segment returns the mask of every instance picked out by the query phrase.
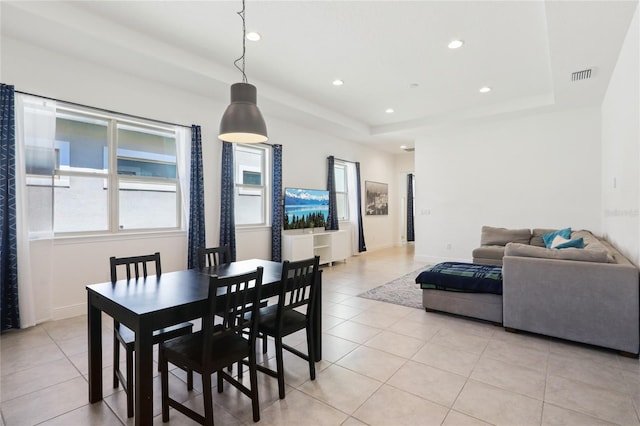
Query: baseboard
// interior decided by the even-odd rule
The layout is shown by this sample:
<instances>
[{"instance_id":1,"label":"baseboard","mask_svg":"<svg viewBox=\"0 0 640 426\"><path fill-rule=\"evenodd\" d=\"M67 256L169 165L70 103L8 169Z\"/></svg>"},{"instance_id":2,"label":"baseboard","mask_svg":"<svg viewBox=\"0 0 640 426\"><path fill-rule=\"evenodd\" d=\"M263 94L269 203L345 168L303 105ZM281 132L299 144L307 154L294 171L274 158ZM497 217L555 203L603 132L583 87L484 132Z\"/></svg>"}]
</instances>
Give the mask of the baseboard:
<instances>
[{"instance_id":1,"label":"baseboard","mask_svg":"<svg viewBox=\"0 0 640 426\"><path fill-rule=\"evenodd\" d=\"M388 243L390 244L372 245L367 245L367 252L372 252L387 249L395 247L396 246L392 243Z\"/></svg>"},{"instance_id":2,"label":"baseboard","mask_svg":"<svg viewBox=\"0 0 640 426\"><path fill-rule=\"evenodd\" d=\"M54 308L52 312L52 320L58 320L65 319L87 314L87 307L86 303L78 303L80 304L69 305L61 307Z\"/></svg>"},{"instance_id":3,"label":"baseboard","mask_svg":"<svg viewBox=\"0 0 640 426\"><path fill-rule=\"evenodd\" d=\"M463 258L442 257L428 256L421 256L417 255L413 257L417 261L423 262L427 264L435 264L443 262L458 262L471 263L473 259Z\"/></svg>"}]
</instances>

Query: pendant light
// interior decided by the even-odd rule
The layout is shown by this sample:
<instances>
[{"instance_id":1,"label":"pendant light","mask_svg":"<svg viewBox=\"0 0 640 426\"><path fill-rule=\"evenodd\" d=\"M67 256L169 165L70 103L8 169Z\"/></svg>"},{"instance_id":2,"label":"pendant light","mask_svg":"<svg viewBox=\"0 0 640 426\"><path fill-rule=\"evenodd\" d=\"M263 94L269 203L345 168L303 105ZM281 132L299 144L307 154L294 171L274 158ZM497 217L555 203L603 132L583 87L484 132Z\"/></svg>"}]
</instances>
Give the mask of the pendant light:
<instances>
[{"instance_id":1,"label":"pendant light","mask_svg":"<svg viewBox=\"0 0 640 426\"><path fill-rule=\"evenodd\" d=\"M245 0L242 0L242 11L236 13L242 18L242 30L243 34L242 49L242 56L234 62L235 67L241 71L242 75L242 82L233 84L230 91L231 102L225 111L220 123L220 130L218 138L223 141L235 143L259 143L268 141L266 125L261 113L257 106L257 91L255 86L248 83L245 71L245 55L246 49L245 45L246 37L245 10ZM237 63L241 61L241 68Z\"/></svg>"}]
</instances>

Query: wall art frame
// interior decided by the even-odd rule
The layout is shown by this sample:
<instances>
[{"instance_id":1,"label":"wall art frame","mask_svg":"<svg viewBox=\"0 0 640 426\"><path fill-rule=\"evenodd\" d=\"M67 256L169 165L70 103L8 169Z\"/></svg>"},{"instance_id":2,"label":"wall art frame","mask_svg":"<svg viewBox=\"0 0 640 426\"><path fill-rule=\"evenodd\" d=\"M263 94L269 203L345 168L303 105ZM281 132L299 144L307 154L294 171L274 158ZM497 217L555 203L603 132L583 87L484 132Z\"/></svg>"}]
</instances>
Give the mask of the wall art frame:
<instances>
[{"instance_id":1,"label":"wall art frame","mask_svg":"<svg viewBox=\"0 0 640 426\"><path fill-rule=\"evenodd\" d=\"M388 185L389 184L371 181L365 181L365 209L366 215L372 216L379 215L388 215Z\"/></svg>"}]
</instances>

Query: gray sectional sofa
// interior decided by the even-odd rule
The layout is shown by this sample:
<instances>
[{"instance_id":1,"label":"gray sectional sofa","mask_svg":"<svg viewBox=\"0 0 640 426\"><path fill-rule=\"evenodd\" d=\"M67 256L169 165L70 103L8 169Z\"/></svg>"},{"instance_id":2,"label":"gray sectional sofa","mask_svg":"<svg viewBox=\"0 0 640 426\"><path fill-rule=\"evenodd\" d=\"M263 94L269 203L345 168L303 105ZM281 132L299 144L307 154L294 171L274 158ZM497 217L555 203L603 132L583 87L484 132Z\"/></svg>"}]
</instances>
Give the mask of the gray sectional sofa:
<instances>
[{"instance_id":1,"label":"gray sectional sofa","mask_svg":"<svg viewBox=\"0 0 640 426\"><path fill-rule=\"evenodd\" d=\"M473 263L503 264L503 289L502 302L504 327L509 330L521 330L618 350L637 357L640 351L640 306L639 271L634 265L606 240L598 238L588 231L573 231L570 239L584 238L585 248L547 249L541 236L554 230L546 229L524 229L512 230L485 226L482 230L481 246L473 251Z\"/></svg>"}]
</instances>

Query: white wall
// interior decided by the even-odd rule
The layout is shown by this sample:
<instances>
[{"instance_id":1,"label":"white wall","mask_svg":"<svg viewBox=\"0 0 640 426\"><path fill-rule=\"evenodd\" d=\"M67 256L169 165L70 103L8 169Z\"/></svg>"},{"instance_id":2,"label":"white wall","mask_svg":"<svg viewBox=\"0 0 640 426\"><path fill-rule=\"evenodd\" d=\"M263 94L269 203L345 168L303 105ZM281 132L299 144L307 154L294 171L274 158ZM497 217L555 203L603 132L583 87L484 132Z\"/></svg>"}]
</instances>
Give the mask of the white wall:
<instances>
[{"instance_id":1,"label":"white wall","mask_svg":"<svg viewBox=\"0 0 640 426\"><path fill-rule=\"evenodd\" d=\"M622 48L602 106L602 196L603 204L602 217L603 231L608 239L624 254L637 265L640 265L640 251L639 247L640 235L640 130L639 126L640 116L640 69L639 62L640 48L639 13L637 9Z\"/></svg>"},{"instance_id":2,"label":"white wall","mask_svg":"<svg viewBox=\"0 0 640 426\"><path fill-rule=\"evenodd\" d=\"M112 238L102 239L91 238L83 239L64 239L55 241L53 247L54 260L53 265L52 295L51 299L54 318L64 318L86 313L86 294L85 285L92 283L110 281L109 262L108 258L112 256L121 257L152 253L157 251L161 253L163 271L172 271L186 268L187 246L187 238L183 235L147 235L117 240Z\"/></svg>"},{"instance_id":3,"label":"white wall","mask_svg":"<svg viewBox=\"0 0 640 426\"><path fill-rule=\"evenodd\" d=\"M449 259L471 261L471 252L479 243L481 226L485 224L502 227L562 227L585 228L604 236L636 264L640 263L640 12L636 10L601 108L586 108L540 114L431 131L416 142L416 257L429 262Z\"/></svg>"},{"instance_id":4,"label":"white wall","mask_svg":"<svg viewBox=\"0 0 640 426\"><path fill-rule=\"evenodd\" d=\"M227 99L213 100L206 96L192 93L95 65L78 58L72 58L7 37L2 37L2 83L15 85L16 90L159 120L189 125L198 123L202 128L207 246L218 245L219 231L220 143L217 138L219 119L226 107ZM60 318L86 313L86 284L108 280L108 258L113 255L122 256L138 253L161 251L164 271L183 269L186 265L186 237L183 232L159 237L133 236L123 239L114 237L57 241L54 245L51 296L41 300L52 300L53 318ZM396 177L393 155L292 124L270 116L268 112L263 110L268 126L271 142L283 144L283 186L294 186L311 188L326 188L326 157L330 155L361 163L362 185L367 180L392 183ZM395 224L399 214L392 209L390 215L383 217L364 217L364 229L369 251L398 244L399 238ZM270 228L263 228L237 232L237 255L239 259L259 257L270 258ZM398 197L394 186L390 184L390 197ZM38 315L39 320L48 319L48 314Z\"/></svg>"},{"instance_id":5,"label":"white wall","mask_svg":"<svg viewBox=\"0 0 640 426\"><path fill-rule=\"evenodd\" d=\"M271 118L268 122L270 142L283 144L283 158L282 183L283 187L297 187L323 189L327 187L327 157L331 155L347 161L360 162L363 197L365 180L389 183L389 195L394 201L400 194L393 185L396 176L394 155L379 151L357 143L349 143L341 139L290 123ZM398 209L391 209L388 216L363 216L363 227L368 252L399 244L399 236L395 225L399 217ZM270 257L270 230L237 230L236 235L239 259L257 257ZM256 237L262 244L256 245Z\"/></svg>"},{"instance_id":6,"label":"white wall","mask_svg":"<svg viewBox=\"0 0 640 426\"><path fill-rule=\"evenodd\" d=\"M457 260L470 262L472 250L479 245L481 225L512 228L559 227L571 226L575 229L588 229L597 233L601 232L600 112L598 108L585 108L502 120L437 130L417 141L415 153L416 171L416 258L427 261Z\"/></svg>"},{"instance_id":7,"label":"white wall","mask_svg":"<svg viewBox=\"0 0 640 426\"><path fill-rule=\"evenodd\" d=\"M343 140L312 130L286 123L276 122L269 129L271 139L283 144L283 187L326 188L327 176L327 157L333 154L336 158L360 163L363 206L365 181L389 183L389 198L394 201L400 195L394 185L396 175L394 155L382 152L357 143L347 143ZM371 251L399 244L399 236L395 225L400 215L394 204L390 203L389 216L368 216L363 213L363 226L367 250Z\"/></svg>"}]
</instances>

